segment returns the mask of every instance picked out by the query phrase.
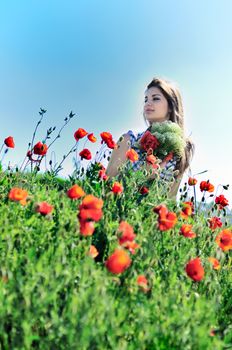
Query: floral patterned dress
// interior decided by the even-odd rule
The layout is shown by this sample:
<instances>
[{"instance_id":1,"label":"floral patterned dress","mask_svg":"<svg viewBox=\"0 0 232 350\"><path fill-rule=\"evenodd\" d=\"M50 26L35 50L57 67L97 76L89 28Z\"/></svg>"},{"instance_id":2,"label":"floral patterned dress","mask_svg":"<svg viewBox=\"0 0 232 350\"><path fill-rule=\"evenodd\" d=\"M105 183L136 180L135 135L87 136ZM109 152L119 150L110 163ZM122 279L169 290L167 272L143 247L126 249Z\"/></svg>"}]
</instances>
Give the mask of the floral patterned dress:
<instances>
[{"instance_id":1,"label":"floral patterned dress","mask_svg":"<svg viewBox=\"0 0 232 350\"><path fill-rule=\"evenodd\" d=\"M136 147L134 147L135 142L137 142L143 135L146 131L139 133L135 135L132 130L130 130L126 133L130 136L130 143L131 143L130 147L136 151L138 153L139 157L138 161L136 161L132 163L132 167L134 171L138 171L140 168L144 163L143 156L144 152ZM167 162L165 167L162 170L160 174L160 178L168 180L173 176L173 171L175 170L177 162L177 158L175 155L172 159Z\"/></svg>"}]
</instances>

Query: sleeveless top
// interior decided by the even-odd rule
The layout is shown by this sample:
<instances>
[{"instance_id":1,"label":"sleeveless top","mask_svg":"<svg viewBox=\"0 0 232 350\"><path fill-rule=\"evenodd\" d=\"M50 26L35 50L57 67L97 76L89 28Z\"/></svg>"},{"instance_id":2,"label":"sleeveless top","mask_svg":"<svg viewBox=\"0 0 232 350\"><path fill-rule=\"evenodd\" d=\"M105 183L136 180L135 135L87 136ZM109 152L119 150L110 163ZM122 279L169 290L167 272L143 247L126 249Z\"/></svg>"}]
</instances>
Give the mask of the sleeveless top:
<instances>
[{"instance_id":1,"label":"sleeveless top","mask_svg":"<svg viewBox=\"0 0 232 350\"><path fill-rule=\"evenodd\" d=\"M139 133L136 136L131 129L127 133L130 137L130 147L136 151L138 153L139 157L138 161L133 162L132 165L132 169L137 172L144 163L144 160L142 159L144 152L136 147L134 147L134 143L139 140L146 131ZM161 171L160 174L160 178L167 180L171 179L173 176L173 172L175 169L177 162L177 157L174 155L172 159L167 162L165 166Z\"/></svg>"}]
</instances>

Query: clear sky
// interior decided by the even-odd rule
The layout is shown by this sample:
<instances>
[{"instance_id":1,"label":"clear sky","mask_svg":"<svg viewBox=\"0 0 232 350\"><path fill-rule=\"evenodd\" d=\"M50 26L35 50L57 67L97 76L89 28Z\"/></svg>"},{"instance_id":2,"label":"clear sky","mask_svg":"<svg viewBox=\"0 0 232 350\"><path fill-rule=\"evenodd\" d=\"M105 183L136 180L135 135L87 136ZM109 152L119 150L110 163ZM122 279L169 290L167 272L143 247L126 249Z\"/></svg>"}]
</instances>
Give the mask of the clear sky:
<instances>
[{"instance_id":1,"label":"clear sky","mask_svg":"<svg viewBox=\"0 0 232 350\"><path fill-rule=\"evenodd\" d=\"M120 0L114 1L90 0L0 0L0 102L1 140L10 135L15 137L16 148L8 153L3 163L10 161L12 165L22 161L37 121L40 107L47 109L44 122L40 127L36 141L44 137L49 126L60 127L71 110L77 115L67 127L53 149L58 160L74 145L73 133L79 126L98 135L103 131L110 131L117 142L120 135L128 130L141 131L147 128L142 119L143 96L146 86L155 75L177 82L182 94L185 108L185 132L195 142L196 151L191 168L193 173L209 170L198 177L199 181L208 179L216 185L230 183L231 189L224 194L232 201L232 166L230 154L232 147L231 132L232 128L231 93L232 69L232 24L231 20L232 0L168 0L164 1L148 0ZM72 160L65 162L64 174L70 174L72 169ZM99 140L95 148L101 144Z\"/></svg>"}]
</instances>

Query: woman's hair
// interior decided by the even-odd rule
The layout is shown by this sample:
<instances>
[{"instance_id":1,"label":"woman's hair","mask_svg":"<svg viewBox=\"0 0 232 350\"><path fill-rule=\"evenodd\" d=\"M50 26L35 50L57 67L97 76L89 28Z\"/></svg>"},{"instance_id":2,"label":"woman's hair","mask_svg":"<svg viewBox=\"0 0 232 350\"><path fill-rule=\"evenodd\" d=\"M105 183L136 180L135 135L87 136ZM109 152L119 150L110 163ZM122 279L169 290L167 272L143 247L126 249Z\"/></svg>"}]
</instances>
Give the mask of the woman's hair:
<instances>
[{"instance_id":1,"label":"woman's hair","mask_svg":"<svg viewBox=\"0 0 232 350\"><path fill-rule=\"evenodd\" d=\"M153 78L153 80L147 85L147 89L154 87L159 88L167 100L168 102L168 106L170 110L170 115L169 120L178 124L184 132L184 114L182 100L181 95L178 88L172 83L164 79L158 78ZM182 175L189 166L195 152L195 145L190 138L185 138L186 144L184 155L177 164L176 168ZM147 121L144 116L145 123L147 123Z\"/></svg>"}]
</instances>

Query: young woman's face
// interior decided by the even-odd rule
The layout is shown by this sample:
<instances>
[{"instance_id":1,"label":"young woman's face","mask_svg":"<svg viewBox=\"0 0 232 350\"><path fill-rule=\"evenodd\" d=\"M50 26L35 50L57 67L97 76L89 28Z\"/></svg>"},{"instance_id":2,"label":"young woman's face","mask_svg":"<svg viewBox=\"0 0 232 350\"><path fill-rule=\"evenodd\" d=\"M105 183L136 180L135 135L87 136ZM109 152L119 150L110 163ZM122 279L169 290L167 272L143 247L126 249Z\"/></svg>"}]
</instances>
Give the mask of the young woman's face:
<instances>
[{"instance_id":1,"label":"young woman's face","mask_svg":"<svg viewBox=\"0 0 232 350\"><path fill-rule=\"evenodd\" d=\"M145 91L145 96L143 114L144 116L150 124L154 122L162 122L169 119L170 110L169 109L167 100L159 88L155 87L152 87Z\"/></svg>"}]
</instances>

